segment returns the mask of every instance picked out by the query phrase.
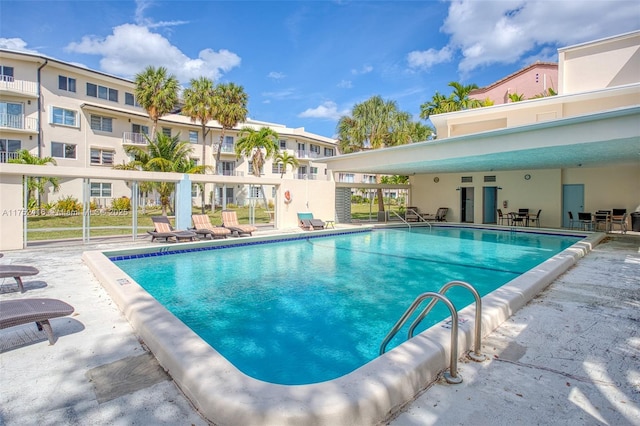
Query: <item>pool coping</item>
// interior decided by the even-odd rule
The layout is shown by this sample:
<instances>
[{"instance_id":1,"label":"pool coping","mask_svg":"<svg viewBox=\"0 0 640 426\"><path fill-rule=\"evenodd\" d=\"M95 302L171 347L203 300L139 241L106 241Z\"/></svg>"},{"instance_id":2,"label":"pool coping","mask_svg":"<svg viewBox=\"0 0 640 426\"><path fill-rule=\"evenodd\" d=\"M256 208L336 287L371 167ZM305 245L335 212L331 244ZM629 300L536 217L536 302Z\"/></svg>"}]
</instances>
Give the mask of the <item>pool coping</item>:
<instances>
[{"instance_id":1,"label":"pool coping","mask_svg":"<svg viewBox=\"0 0 640 426\"><path fill-rule=\"evenodd\" d=\"M84 252L82 258L116 303L136 332L201 414L215 424L290 425L332 425L337 424L368 425L381 422L400 407L410 401L449 367L450 332L446 325L446 319L399 346L352 372L335 380L315 384L286 386L259 381L242 373L153 298L110 260L105 253L151 253L161 248L171 251L195 248L210 249L223 245L253 244L281 239L304 238L342 233L339 229L300 234L286 234L174 244L131 249ZM482 335L486 336L585 255L607 235L601 233L573 232L560 233L587 237L500 288L482 298ZM459 319L468 319L459 326L458 355L463 354L472 347L475 306L471 305L459 311ZM555 233L551 230L536 230L531 232ZM364 232L364 227L345 232ZM488 229L505 229L484 225Z\"/></svg>"}]
</instances>

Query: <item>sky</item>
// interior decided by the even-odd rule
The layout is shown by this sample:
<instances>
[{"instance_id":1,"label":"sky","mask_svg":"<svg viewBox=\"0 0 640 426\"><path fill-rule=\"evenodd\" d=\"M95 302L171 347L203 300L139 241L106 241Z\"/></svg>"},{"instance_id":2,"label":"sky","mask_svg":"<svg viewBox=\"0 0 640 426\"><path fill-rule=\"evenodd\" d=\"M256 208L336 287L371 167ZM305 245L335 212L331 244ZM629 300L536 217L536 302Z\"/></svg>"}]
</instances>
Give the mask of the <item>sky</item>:
<instances>
[{"instance_id":1,"label":"sky","mask_svg":"<svg viewBox=\"0 0 640 426\"><path fill-rule=\"evenodd\" d=\"M114 0L92 1L0 1L0 48L36 53L131 80L147 66L165 66L186 88L192 78L207 77L218 83L232 82L243 87L249 98L248 110L250 119L283 124L291 128L305 127L305 131L334 138L339 117L349 114L354 106L376 95L397 103L399 109L412 114L414 120L419 121L420 105L431 100L436 91L447 96L451 91L449 81L486 86L538 60L557 62L557 49L640 29L640 7L636 0L565 0L337 1L134 1Z\"/></svg>"}]
</instances>

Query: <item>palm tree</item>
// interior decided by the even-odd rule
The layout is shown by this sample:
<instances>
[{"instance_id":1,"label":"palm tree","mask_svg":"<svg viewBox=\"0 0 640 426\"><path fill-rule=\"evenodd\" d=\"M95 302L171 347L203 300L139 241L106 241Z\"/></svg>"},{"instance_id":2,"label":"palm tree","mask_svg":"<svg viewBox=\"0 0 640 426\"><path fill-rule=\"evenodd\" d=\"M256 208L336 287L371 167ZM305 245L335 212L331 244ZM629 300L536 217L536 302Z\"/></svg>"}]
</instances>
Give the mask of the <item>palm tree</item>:
<instances>
[{"instance_id":1,"label":"palm tree","mask_svg":"<svg viewBox=\"0 0 640 426\"><path fill-rule=\"evenodd\" d=\"M453 88L452 96L454 104L456 108L455 110L463 110L467 109L476 108L482 106L482 102L478 100L469 98L469 95L471 91L479 87L475 84L463 85L457 82L450 82L448 85Z\"/></svg>"},{"instance_id":2,"label":"palm tree","mask_svg":"<svg viewBox=\"0 0 640 426\"><path fill-rule=\"evenodd\" d=\"M447 85L453 88L453 92L447 97L436 92L431 101L423 103L420 107L421 109L420 118L427 120L431 114L438 114L485 106L490 106L484 102L469 98L469 93L473 90L478 88L477 84L463 85L457 82L451 82Z\"/></svg>"},{"instance_id":3,"label":"palm tree","mask_svg":"<svg viewBox=\"0 0 640 426\"><path fill-rule=\"evenodd\" d=\"M183 91L183 96L184 104L182 108L182 114L190 117L192 123L200 122L202 133L202 157L203 165L206 165L206 157L205 153L206 143L206 136L210 129L205 125L214 118L215 106L215 92L212 80L201 76L199 79L190 79L190 87Z\"/></svg>"},{"instance_id":4,"label":"palm tree","mask_svg":"<svg viewBox=\"0 0 640 426\"><path fill-rule=\"evenodd\" d=\"M272 129L265 126L258 130L246 127L241 130L240 137L236 143L235 148L236 154L238 158L242 157L251 158L253 175L259 177L261 170L267 159L271 158L278 154L279 150L279 134Z\"/></svg>"},{"instance_id":5,"label":"palm tree","mask_svg":"<svg viewBox=\"0 0 640 426\"><path fill-rule=\"evenodd\" d=\"M191 173L203 173L208 168L205 166L195 166L193 161L188 157L192 152L192 148L190 143L185 141L180 141L179 135L172 137L159 133L154 141L147 137L148 145L143 147L137 146L127 146L125 149L128 154L133 156L134 160L126 165L113 167L116 168L131 168L140 170L162 172ZM175 184L171 182L160 182L155 184L155 188L160 196L163 216L167 214L167 208L170 207L170 198L175 188Z\"/></svg>"},{"instance_id":6,"label":"palm tree","mask_svg":"<svg viewBox=\"0 0 640 426\"><path fill-rule=\"evenodd\" d=\"M291 155L286 151L280 151L274 158L274 164L282 164L281 179L286 172L287 166L290 165L293 171L294 170L299 167L299 161L295 156Z\"/></svg>"},{"instance_id":7,"label":"palm tree","mask_svg":"<svg viewBox=\"0 0 640 426\"><path fill-rule=\"evenodd\" d=\"M36 203L40 204L35 198L35 193L39 195L45 192L47 183L51 185L54 192L58 191L60 187L58 178L52 177L37 177L27 176L28 205L27 208L35 207ZM17 150L18 157L8 160L9 163L36 165L47 165L49 164L56 165L56 160L52 157L47 157L41 158L33 155L26 149Z\"/></svg>"},{"instance_id":8,"label":"palm tree","mask_svg":"<svg viewBox=\"0 0 640 426\"><path fill-rule=\"evenodd\" d=\"M163 67L156 68L152 66L148 66L143 72L139 73L135 76L135 85L136 83L135 96L137 101L147 112L153 123L151 135L151 140L154 140L157 128L157 123L159 118L169 113L174 109L178 102L178 95L179 83L176 77L172 75L167 75L167 70Z\"/></svg>"},{"instance_id":9,"label":"palm tree","mask_svg":"<svg viewBox=\"0 0 640 426\"><path fill-rule=\"evenodd\" d=\"M233 83L221 84L216 85L214 96L215 104L213 118L220 124L222 128L216 156L216 173L219 173L220 158L226 130L232 130L238 123L246 121L248 113L247 107L248 99L248 95L244 92L244 88Z\"/></svg>"},{"instance_id":10,"label":"palm tree","mask_svg":"<svg viewBox=\"0 0 640 426\"><path fill-rule=\"evenodd\" d=\"M404 144L412 142L415 135L411 130L417 130L412 127L410 114L399 111L396 103L392 101L385 101L379 96L374 96L366 101L353 107L351 116L342 116L338 123L337 128L340 152L347 153L375 149ZM384 212L384 203L381 187L377 191L379 212ZM380 176L376 176L376 180L380 184Z\"/></svg>"}]
</instances>

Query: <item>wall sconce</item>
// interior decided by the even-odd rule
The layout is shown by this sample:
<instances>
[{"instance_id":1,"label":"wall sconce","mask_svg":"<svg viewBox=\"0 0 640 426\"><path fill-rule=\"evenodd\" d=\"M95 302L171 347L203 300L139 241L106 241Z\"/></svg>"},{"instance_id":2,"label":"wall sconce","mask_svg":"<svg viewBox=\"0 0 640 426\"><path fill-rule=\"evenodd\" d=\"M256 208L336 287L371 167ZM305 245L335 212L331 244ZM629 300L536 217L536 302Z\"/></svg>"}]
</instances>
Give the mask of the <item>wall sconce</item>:
<instances>
[{"instance_id":1,"label":"wall sconce","mask_svg":"<svg viewBox=\"0 0 640 426\"><path fill-rule=\"evenodd\" d=\"M456 190L456 191L460 191L461 189L461 187L457 187Z\"/></svg>"},{"instance_id":2,"label":"wall sconce","mask_svg":"<svg viewBox=\"0 0 640 426\"><path fill-rule=\"evenodd\" d=\"M31 100L27 100L27 104L30 105L31 105Z\"/></svg>"},{"instance_id":3,"label":"wall sconce","mask_svg":"<svg viewBox=\"0 0 640 426\"><path fill-rule=\"evenodd\" d=\"M32 140L33 138L33 137L31 134L29 137L29 140Z\"/></svg>"},{"instance_id":4,"label":"wall sconce","mask_svg":"<svg viewBox=\"0 0 640 426\"><path fill-rule=\"evenodd\" d=\"M498 190L502 190L503 188L499 186L500 187L497 187Z\"/></svg>"}]
</instances>

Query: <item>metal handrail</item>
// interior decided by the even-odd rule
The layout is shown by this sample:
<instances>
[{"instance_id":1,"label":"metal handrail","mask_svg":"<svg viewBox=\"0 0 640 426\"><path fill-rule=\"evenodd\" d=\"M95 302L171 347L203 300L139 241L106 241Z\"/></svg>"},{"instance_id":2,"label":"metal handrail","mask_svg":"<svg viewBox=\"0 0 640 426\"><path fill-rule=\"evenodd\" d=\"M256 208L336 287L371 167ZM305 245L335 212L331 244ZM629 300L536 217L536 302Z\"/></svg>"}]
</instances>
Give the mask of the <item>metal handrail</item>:
<instances>
[{"instance_id":1,"label":"metal handrail","mask_svg":"<svg viewBox=\"0 0 640 426\"><path fill-rule=\"evenodd\" d=\"M431 230L432 228L432 226L430 222L421 215L414 209L407 209L408 212L409 210L413 214L418 217L420 221L427 223L429 226Z\"/></svg>"},{"instance_id":2,"label":"metal handrail","mask_svg":"<svg viewBox=\"0 0 640 426\"><path fill-rule=\"evenodd\" d=\"M474 287L468 283L461 281L451 281L443 286L438 292L439 293L444 295L449 289L455 286L463 287L469 290L474 297L476 305L474 331L474 347L473 352L468 354L469 358L475 361L480 362L486 360L486 356L480 352L481 344L481 326L482 304L480 296ZM413 337L415 329L418 325L431 310L435 306L436 300L432 300L414 321L411 325L408 332L408 339Z\"/></svg>"},{"instance_id":3,"label":"metal handrail","mask_svg":"<svg viewBox=\"0 0 640 426\"><path fill-rule=\"evenodd\" d=\"M442 301L449 309L451 313L452 323L451 327L450 358L450 365L448 375L445 371L445 378L448 383L456 384L462 382L462 378L458 375L457 368L457 352L458 318L457 312L454 306L447 297L439 293L431 292L426 292L418 296L393 327L381 344L379 354L381 355L385 353L386 347L391 339L395 336L418 306L427 298L434 298Z\"/></svg>"},{"instance_id":4,"label":"metal handrail","mask_svg":"<svg viewBox=\"0 0 640 426\"><path fill-rule=\"evenodd\" d=\"M411 225L400 215L396 212L392 210L389 211L395 215L411 229Z\"/></svg>"}]
</instances>

